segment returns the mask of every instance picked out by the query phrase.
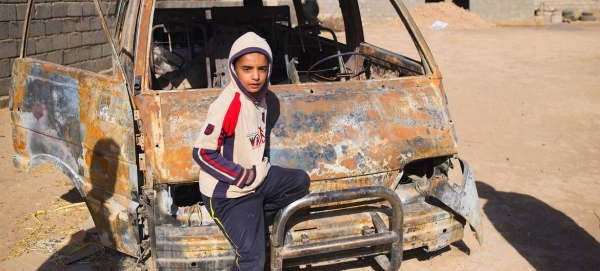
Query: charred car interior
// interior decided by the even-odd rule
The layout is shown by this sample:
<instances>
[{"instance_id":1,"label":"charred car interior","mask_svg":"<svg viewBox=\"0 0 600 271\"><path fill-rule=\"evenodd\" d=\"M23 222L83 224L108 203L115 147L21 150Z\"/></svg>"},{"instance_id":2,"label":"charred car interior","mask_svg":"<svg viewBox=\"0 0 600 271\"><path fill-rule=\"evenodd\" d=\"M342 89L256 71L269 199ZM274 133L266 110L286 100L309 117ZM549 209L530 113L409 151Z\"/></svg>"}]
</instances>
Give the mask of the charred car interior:
<instances>
[{"instance_id":1,"label":"charred car interior","mask_svg":"<svg viewBox=\"0 0 600 271\"><path fill-rule=\"evenodd\" d=\"M229 82L229 70L226 65L230 47L236 39L245 33L251 31L264 38L273 50L274 58L273 74L271 80L272 85L376 79L423 75L424 71L420 62L382 49L365 42L346 44L338 40L336 32L319 24L302 24L293 26L289 6L231 7L155 9L152 32L152 45L150 61L152 77L152 89L157 90L212 88L225 87Z\"/></svg>"},{"instance_id":2,"label":"charred car interior","mask_svg":"<svg viewBox=\"0 0 600 271\"><path fill-rule=\"evenodd\" d=\"M113 75L100 74L26 57L25 48L28 33L24 31L20 58L14 62L9 105L12 120L15 166L26 170L43 163L53 164L69 177L86 202L98 230L102 244L132 256L145 259L148 270L222 270L232 263L235 252L202 202L198 186L199 166L192 160L191 150L210 105L229 82L228 56L232 43L245 32L252 31L265 39L273 51L274 62L268 97L267 129L269 157L272 164L305 170L311 178L310 194L286 207L271 221L266 238L271 270L337 259L372 256L385 271L400 269L403 251L413 249L438 250L462 239L467 224L482 243L481 214L475 182L468 163L458 155L458 141L443 89L441 74L423 38L403 3L398 0L368 1L387 5L396 12L403 25L397 31L407 33L409 45L421 56L418 60L406 56L405 52L381 48L365 39L359 0L338 0L344 29L333 30L320 24L309 24L303 15L302 0L293 0L290 5L263 5L262 1L238 1L237 6L220 6L216 0L202 6L165 6L154 0L121 0L118 4L115 32L102 25L113 50ZM29 2L24 28L28 27L33 1ZM98 13L102 14L98 0L92 0Z\"/></svg>"}]
</instances>

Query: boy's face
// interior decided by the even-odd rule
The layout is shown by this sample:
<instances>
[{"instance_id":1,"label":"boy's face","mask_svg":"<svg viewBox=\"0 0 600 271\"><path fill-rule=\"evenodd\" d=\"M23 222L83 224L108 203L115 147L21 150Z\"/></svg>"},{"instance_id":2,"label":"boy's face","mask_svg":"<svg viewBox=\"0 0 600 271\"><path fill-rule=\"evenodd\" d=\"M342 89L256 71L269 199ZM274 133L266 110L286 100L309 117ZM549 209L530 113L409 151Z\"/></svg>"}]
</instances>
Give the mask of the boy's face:
<instances>
[{"instance_id":1,"label":"boy's face","mask_svg":"<svg viewBox=\"0 0 600 271\"><path fill-rule=\"evenodd\" d=\"M269 69L269 62L266 56L261 53L253 52L255 53L249 53L239 57L235 65L235 71L242 86L257 100L258 93L265 85Z\"/></svg>"}]
</instances>

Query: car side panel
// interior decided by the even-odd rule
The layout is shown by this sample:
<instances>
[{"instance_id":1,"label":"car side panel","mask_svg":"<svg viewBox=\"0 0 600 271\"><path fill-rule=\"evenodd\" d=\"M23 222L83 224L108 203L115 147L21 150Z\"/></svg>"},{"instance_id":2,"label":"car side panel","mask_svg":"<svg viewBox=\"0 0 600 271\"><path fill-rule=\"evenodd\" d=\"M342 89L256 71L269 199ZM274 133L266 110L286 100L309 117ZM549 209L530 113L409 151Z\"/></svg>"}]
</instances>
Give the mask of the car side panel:
<instances>
[{"instance_id":1,"label":"car side panel","mask_svg":"<svg viewBox=\"0 0 600 271\"><path fill-rule=\"evenodd\" d=\"M136 217L127 210L135 206L138 189L138 172L135 156L135 140L133 132L133 114L124 82L107 76L29 58L15 59L13 70L13 84L10 95L10 106L15 154L14 162L17 167L27 170L39 164L49 163L54 165L70 177L74 185L85 199L104 245L131 255L137 255L139 240L135 223Z\"/></svg>"}]
</instances>

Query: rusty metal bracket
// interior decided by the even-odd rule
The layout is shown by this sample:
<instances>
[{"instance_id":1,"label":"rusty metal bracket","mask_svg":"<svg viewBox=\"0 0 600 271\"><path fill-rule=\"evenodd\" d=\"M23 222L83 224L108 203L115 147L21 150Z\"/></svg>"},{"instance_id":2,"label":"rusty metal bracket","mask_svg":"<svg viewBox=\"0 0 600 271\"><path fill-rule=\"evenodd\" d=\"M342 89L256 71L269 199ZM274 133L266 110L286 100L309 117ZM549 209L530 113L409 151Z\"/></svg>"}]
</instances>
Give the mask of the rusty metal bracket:
<instances>
[{"instance_id":1,"label":"rusty metal bracket","mask_svg":"<svg viewBox=\"0 0 600 271\"><path fill-rule=\"evenodd\" d=\"M145 148L144 141L144 135L142 134L136 134L136 146L137 144L140 148L142 152L143 152Z\"/></svg>"},{"instance_id":2,"label":"rusty metal bracket","mask_svg":"<svg viewBox=\"0 0 600 271\"><path fill-rule=\"evenodd\" d=\"M468 221L475 233L475 236L481 246L483 241L482 214L475 182L473 175L467 162L458 157L463 175L462 183L460 186L456 185L450 185L446 180L433 178L429 188L430 195L438 199L452 209L462 216Z\"/></svg>"},{"instance_id":3,"label":"rusty metal bracket","mask_svg":"<svg viewBox=\"0 0 600 271\"><path fill-rule=\"evenodd\" d=\"M149 235L151 256L150 261L145 263L148 264L156 268L152 268L149 270L158 270L157 260L158 258L157 252L156 233L156 227L155 223L156 215L155 217L156 207L156 191L148 188L143 188L143 194L146 211L146 217Z\"/></svg>"},{"instance_id":4,"label":"rusty metal bracket","mask_svg":"<svg viewBox=\"0 0 600 271\"><path fill-rule=\"evenodd\" d=\"M387 244L392 244L391 254L391 258L388 262L387 257L381 264L385 270L399 270L403 256L403 212L401 199L395 192L387 188L376 186L364 187L310 194L296 201L285 207L280 211L275 219L273 229L271 236L271 271L281 271L283 266L283 259L300 257L372 246ZM284 244L285 227L288 220L295 212L303 208L313 205L323 204L349 200L363 199L364 198L382 198L388 201L392 208L392 217L390 220L390 231L380 231L368 235L352 237L325 242L301 244ZM378 220L375 224L380 224ZM380 226L381 229L386 228Z\"/></svg>"},{"instance_id":5,"label":"rusty metal bracket","mask_svg":"<svg viewBox=\"0 0 600 271\"><path fill-rule=\"evenodd\" d=\"M144 153L140 153L138 157L139 166L139 170L142 171L146 171L147 167L146 168L145 155Z\"/></svg>"}]
</instances>

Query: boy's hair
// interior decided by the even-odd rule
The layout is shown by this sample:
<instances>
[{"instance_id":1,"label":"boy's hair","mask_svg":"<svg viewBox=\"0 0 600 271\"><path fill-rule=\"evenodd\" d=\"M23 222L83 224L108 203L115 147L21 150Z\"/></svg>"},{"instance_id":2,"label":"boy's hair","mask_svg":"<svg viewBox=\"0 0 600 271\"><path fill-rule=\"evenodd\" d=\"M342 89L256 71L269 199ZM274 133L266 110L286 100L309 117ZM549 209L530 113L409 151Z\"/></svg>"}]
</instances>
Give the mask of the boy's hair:
<instances>
[{"instance_id":1,"label":"boy's hair","mask_svg":"<svg viewBox=\"0 0 600 271\"><path fill-rule=\"evenodd\" d=\"M232 64L234 68L235 68L238 61L241 57L245 55L246 54L242 55L238 57L233 59ZM268 60L268 58L266 55L265 58L266 56Z\"/></svg>"},{"instance_id":2,"label":"boy's hair","mask_svg":"<svg viewBox=\"0 0 600 271\"><path fill-rule=\"evenodd\" d=\"M234 68L235 68L238 61L243 55L238 57L234 59L233 58L232 64Z\"/></svg>"}]
</instances>

